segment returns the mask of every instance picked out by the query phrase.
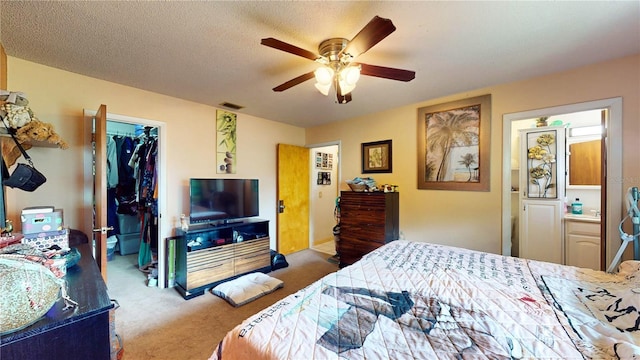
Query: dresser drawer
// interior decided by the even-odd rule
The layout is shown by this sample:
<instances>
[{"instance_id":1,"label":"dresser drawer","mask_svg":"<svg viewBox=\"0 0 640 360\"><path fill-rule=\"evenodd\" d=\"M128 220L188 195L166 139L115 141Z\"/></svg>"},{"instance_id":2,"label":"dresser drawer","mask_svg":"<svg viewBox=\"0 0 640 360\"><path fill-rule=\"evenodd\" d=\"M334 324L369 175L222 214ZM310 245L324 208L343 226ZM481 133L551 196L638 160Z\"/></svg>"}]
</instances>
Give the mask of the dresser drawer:
<instances>
[{"instance_id":1,"label":"dresser drawer","mask_svg":"<svg viewBox=\"0 0 640 360\"><path fill-rule=\"evenodd\" d=\"M342 237L341 235L338 245L338 251L340 258L340 262L346 264L351 264L356 261L360 259L363 255L372 251L378 248L385 243L374 242L348 237Z\"/></svg>"},{"instance_id":2,"label":"dresser drawer","mask_svg":"<svg viewBox=\"0 0 640 360\"><path fill-rule=\"evenodd\" d=\"M341 208L341 221L343 217L346 222L368 223L384 223L386 214L384 209L373 209L351 208Z\"/></svg>"},{"instance_id":3,"label":"dresser drawer","mask_svg":"<svg viewBox=\"0 0 640 360\"><path fill-rule=\"evenodd\" d=\"M340 204L341 208L357 209L366 210L364 211L379 210L384 211L385 207L385 193L367 193L345 192L341 192Z\"/></svg>"},{"instance_id":4,"label":"dresser drawer","mask_svg":"<svg viewBox=\"0 0 640 360\"><path fill-rule=\"evenodd\" d=\"M375 223L367 224L345 224L341 223L340 234L340 238L351 238L358 239L363 241L384 244L386 239L385 234L385 229L384 224Z\"/></svg>"}]
</instances>

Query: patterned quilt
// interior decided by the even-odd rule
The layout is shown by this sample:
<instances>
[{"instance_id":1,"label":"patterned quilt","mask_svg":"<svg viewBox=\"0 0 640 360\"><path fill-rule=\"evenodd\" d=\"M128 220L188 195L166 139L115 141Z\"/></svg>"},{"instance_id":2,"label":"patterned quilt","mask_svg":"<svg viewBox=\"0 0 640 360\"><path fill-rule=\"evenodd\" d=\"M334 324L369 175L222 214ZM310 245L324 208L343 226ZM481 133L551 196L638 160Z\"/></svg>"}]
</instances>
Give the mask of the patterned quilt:
<instances>
[{"instance_id":1,"label":"patterned quilt","mask_svg":"<svg viewBox=\"0 0 640 360\"><path fill-rule=\"evenodd\" d=\"M398 240L388 244L368 254L359 262L328 275L249 318L228 333L213 352L211 360L247 359L523 359L640 359L640 262L628 261L623 263L618 274L613 274L427 243Z\"/></svg>"}]
</instances>

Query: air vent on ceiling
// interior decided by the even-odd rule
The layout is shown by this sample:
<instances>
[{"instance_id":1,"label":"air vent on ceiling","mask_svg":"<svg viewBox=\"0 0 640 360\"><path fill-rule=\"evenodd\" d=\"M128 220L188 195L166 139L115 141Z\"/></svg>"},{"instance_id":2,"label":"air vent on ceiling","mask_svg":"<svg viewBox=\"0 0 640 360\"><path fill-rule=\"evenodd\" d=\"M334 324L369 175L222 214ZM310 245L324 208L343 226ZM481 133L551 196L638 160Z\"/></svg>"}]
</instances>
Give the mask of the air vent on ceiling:
<instances>
[{"instance_id":1,"label":"air vent on ceiling","mask_svg":"<svg viewBox=\"0 0 640 360\"><path fill-rule=\"evenodd\" d=\"M244 107L236 104L235 104L227 102L223 102L223 103L219 104L224 107L236 110L239 110L243 108Z\"/></svg>"}]
</instances>

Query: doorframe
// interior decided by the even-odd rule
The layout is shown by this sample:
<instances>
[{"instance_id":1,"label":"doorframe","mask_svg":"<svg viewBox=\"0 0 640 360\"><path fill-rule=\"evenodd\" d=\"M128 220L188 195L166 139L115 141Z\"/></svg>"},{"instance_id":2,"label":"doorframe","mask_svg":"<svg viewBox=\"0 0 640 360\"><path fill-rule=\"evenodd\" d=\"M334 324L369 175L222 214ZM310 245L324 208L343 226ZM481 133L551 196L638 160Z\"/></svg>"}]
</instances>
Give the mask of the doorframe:
<instances>
[{"instance_id":1,"label":"doorframe","mask_svg":"<svg viewBox=\"0 0 640 360\"><path fill-rule=\"evenodd\" d=\"M342 182L341 177L342 173L341 168L342 163L341 160L341 139L332 141L314 144L306 145L310 152L317 148L330 146L337 145L337 154L336 179L332 179L336 185L336 192L335 197L340 196L340 185ZM309 232L308 247L312 248L314 244L313 238L313 231L311 219L312 212L310 208L309 215ZM316 181L313 175L315 168L314 163L310 164L309 174L310 182ZM310 197L309 202L311 205L311 192L307 195Z\"/></svg>"},{"instance_id":2,"label":"doorframe","mask_svg":"<svg viewBox=\"0 0 640 360\"><path fill-rule=\"evenodd\" d=\"M594 110L607 109L610 115L607 130L607 166L606 173L608 181L606 192L607 201L606 205L607 213L605 217L606 225L606 263L610 264L620 244L614 241L615 237L618 233L618 222L622 214L622 102L622 97L605 99L539 109L503 115L503 120L502 199L502 254L511 256L511 136L512 122L520 120Z\"/></svg>"},{"instance_id":3,"label":"doorframe","mask_svg":"<svg viewBox=\"0 0 640 360\"><path fill-rule=\"evenodd\" d=\"M166 270L166 238L171 234L166 234L171 228L168 222L170 218L161 216L167 213L167 168L166 163L167 153L166 128L166 123L160 121L117 114L107 112L106 117L106 121L113 121L137 125L150 126L158 129L158 156L157 160L158 198L158 288L165 288L166 278L165 274ZM91 171L85 171L85 191L83 191L83 207L85 210L85 227L91 227L92 223L93 203L93 189L90 191L86 190L87 184L93 184L93 175ZM92 152L86 150L84 159L85 169L92 169L93 165ZM86 116L95 116L97 110L89 110L85 109ZM91 138L88 145L91 146Z\"/></svg>"}]
</instances>

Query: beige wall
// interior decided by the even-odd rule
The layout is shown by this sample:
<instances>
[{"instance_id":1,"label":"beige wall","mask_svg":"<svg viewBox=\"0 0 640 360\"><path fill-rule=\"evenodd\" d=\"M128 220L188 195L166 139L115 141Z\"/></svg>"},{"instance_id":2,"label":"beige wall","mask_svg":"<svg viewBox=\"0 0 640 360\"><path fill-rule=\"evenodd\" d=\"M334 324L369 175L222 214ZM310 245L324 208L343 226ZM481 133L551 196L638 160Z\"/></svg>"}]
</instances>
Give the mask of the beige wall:
<instances>
[{"instance_id":1,"label":"beige wall","mask_svg":"<svg viewBox=\"0 0 640 360\"><path fill-rule=\"evenodd\" d=\"M306 130L268 120L238 114L239 170L237 177L256 177L261 179L261 217L272 220L271 233L275 235L275 145L279 142L297 145L341 142L341 179L346 180L361 175L360 143L365 142L393 139L393 173L373 176L380 183L398 184L400 188L400 228L405 238L460 246L497 253L501 251L502 119L503 114L614 97L623 97L623 178L609 180L622 182L622 189L640 184L639 140L640 131L640 56L637 55L548 76L466 92ZM71 145L71 149L37 148L30 151L37 166L49 177L49 181L34 194L7 189L7 217L16 220L22 207L37 205L54 205L65 209L65 223L76 228L81 218L78 213L82 200L79 188L82 182L82 148L81 125L83 108L95 109L102 103L107 104L110 113L150 119L167 123L168 213L163 221L170 223L180 212L188 212L187 197L187 179L194 176L216 176L213 159L215 108L131 88L8 57L8 89L26 92L36 116L55 125L58 131ZM487 192L429 191L416 189L417 173L417 108L488 93L492 94L491 145L491 190ZM341 189L348 189L342 180Z\"/></svg>"},{"instance_id":2,"label":"beige wall","mask_svg":"<svg viewBox=\"0 0 640 360\"><path fill-rule=\"evenodd\" d=\"M171 230L179 213L188 213L188 178L196 177L260 178L260 217L271 220L271 233L275 234L276 172L276 143L304 145L304 129L264 119L238 114L238 162L237 173L233 175L217 175L215 167L215 124L216 108L132 88L44 66L17 58L8 57L9 80L7 89L26 92L33 112L40 119L53 124L60 135L71 145L67 151L55 148L33 148L29 152L37 168L47 176L48 181L34 193L7 188L7 217L18 224L21 209L28 206L51 205L64 209L65 225L74 228L84 228L79 210L82 206L83 143L82 132L83 109L96 110L100 104L106 104L109 113L153 120L165 123L167 154L167 214L162 214L166 229ZM161 238L172 235L166 232ZM275 245L275 236L271 240Z\"/></svg>"},{"instance_id":3,"label":"beige wall","mask_svg":"<svg viewBox=\"0 0 640 360\"><path fill-rule=\"evenodd\" d=\"M623 179L608 179L622 183L624 191L630 186L640 186L640 162L638 156L640 152L640 54L561 73L508 84L498 85L414 104L346 121L308 129L306 133L306 143L318 143L341 140L341 178L345 180L361 175L360 170L360 143L388 139L393 139L393 173L372 176L380 183L391 183L400 185L400 229L406 239L447 244L496 253L501 253L502 153L502 119L505 114L615 97L623 97ZM491 141L491 183L489 192L417 190L417 108L484 94L492 94ZM343 181L341 189L347 188Z\"/></svg>"}]
</instances>

